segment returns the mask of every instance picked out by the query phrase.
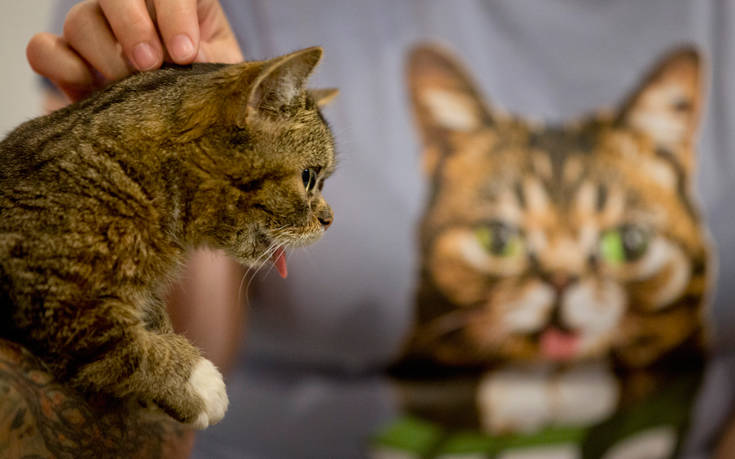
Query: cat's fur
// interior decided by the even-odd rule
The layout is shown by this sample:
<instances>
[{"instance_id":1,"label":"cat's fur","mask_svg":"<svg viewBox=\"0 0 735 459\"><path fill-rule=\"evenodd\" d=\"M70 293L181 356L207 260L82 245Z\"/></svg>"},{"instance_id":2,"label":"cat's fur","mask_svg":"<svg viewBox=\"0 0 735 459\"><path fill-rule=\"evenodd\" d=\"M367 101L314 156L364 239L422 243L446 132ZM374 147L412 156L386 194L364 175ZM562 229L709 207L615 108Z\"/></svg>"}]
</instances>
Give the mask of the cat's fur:
<instances>
[{"instance_id":1,"label":"cat's fur","mask_svg":"<svg viewBox=\"0 0 735 459\"><path fill-rule=\"evenodd\" d=\"M155 403L174 418L202 429L223 417L228 402L221 374L185 339L172 331L161 297L191 248L202 247L221 249L245 265L265 262L277 247L304 245L316 241L332 221L332 212L320 193L324 180L335 168L334 140L319 108L335 91L308 91L303 84L322 56L321 48L309 48L275 59L231 65L203 64L136 74L74 105L23 124L0 143L0 329L3 335L25 345L46 362L55 374L77 388Z\"/></svg>"},{"instance_id":2,"label":"cat's fur","mask_svg":"<svg viewBox=\"0 0 735 459\"><path fill-rule=\"evenodd\" d=\"M630 377L668 358L675 367L697 366L707 335L705 308L712 269L706 229L693 194L695 163L695 135L702 103L700 59L694 49L682 49L665 57L615 113L601 113L562 125L535 124L489 107L464 69L442 47L418 46L409 57L408 78L415 113L424 143L424 171L431 188L420 230L421 268L416 307L416 323L396 371L414 382L403 387L409 409L455 426L475 423L494 433L538 428L557 421L551 408L534 407L543 414L538 420L526 410L518 418L504 417L515 409L502 404L522 403L524 388L538 386L540 393L549 392L564 375L584 368L610 383L610 394L592 400L609 400L599 412L604 414L634 391L650 393L655 384ZM422 377L455 374L456 391L449 390L450 383L426 380L425 393L418 389ZM610 375L610 368L620 369L628 375L622 390Z\"/></svg>"}]
</instances>

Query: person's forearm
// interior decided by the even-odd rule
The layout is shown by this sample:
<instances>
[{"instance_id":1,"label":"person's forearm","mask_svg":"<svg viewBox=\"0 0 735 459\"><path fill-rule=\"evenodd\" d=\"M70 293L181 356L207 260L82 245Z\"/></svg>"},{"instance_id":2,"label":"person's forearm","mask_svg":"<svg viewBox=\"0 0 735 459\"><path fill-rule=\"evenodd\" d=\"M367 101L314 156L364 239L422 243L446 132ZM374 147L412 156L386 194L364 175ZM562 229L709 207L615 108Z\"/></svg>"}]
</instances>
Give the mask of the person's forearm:
<instances>
[{"instance_id":1,"label":"person's forearm","mask_svg":"<svg viewBox=\"0 0 735 459\"><path fill-rule=\"evenodd\" d=\"M45 372L41 363L27 351L15 344L0 339L0 457L77 457L91 454L100 457L157 458L184 458L189 456L193 443L193 434L181 425L169 419L138 407L97 395L88 400L57 381L49 374Z\"/></svg>"},{"instance_id":2,"label":"person's forearm","mask_svg":"<svg viewBox=\"0 0 735 459\"><path fill-rule=\"evenodd\" d=\"M244 273L243 269L239 264L227 257L223 253L200 249L192 254L180 281L175 286L168 300L169 311L175 330L184 335L196 345L202 349L205 356L225 373L231 368L238 349L245 319L244 292L239 289Z\"/></svg>"}]
</instances>

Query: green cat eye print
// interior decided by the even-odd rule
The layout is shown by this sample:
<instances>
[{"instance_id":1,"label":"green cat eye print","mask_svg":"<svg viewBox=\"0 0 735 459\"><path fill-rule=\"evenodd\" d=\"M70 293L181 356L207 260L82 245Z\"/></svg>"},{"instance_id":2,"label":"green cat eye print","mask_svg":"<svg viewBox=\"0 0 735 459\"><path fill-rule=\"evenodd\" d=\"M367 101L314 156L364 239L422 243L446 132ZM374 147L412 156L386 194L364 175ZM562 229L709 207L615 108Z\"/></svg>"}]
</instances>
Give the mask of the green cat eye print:
<instances>
[{"instance_id":1,"label":"green cat eye print","mask_svg":"<svg viewBox=\"0 0 735 459\"><path fill-rule=\"evenodd\" d=\"M646 231L637 226L626 224L614 229L605 231L600 240L600 252L604 261L611 264L621 264L638 260L645 252L648 246L648 235Z\"/></svg>"},{"instance_id":2,"label":"green cat eye print","mask_svg":"<svg viewBox=\"0 0 735 459\"><path fill-rule=\"evenodd\" d=\"M504 257L508 257L515 256L521 253L523 246L523 239L519 232L515 229L503 223L495 222L487 226L480 227L475 230L475 234L480 244L490 253L495 256Z\"/></svg>"}]
</instances>

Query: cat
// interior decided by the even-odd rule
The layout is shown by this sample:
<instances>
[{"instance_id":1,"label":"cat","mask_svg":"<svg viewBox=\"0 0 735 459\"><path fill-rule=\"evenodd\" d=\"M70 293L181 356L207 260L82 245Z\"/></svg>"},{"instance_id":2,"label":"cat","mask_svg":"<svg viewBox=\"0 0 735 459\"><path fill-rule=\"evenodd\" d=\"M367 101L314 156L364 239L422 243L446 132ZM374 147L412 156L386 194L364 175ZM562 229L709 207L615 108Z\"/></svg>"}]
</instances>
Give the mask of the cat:
<instances>
[{"instance_id":1,"label":"cat","mask_svg":"<svg viewBox=\"0 0 735 459\"><path fill-rule=\"evenodd\" d=\"M312 47L269 60L236 64L197 64L135 74L75 104L22 124L0 144L0 318L2 335L25 346L44 360L53 374L76 389L155 405L178 421L202 429L221 420L229 403L221 373L189 341L174 333L161 298L179 270L188 251L199 247L221 249L244 265L260 265L270 258L284 277L286 273L285 249L318 241L334 217L321 193L324 181L335 170L335 143L320 107L336 95L336 89L307 90L304 83L322 57L322 48Z\"/></svg>"},{"instance_id":2,"label":"cat","mask_svg":"<svg viewBox=\"0 0 735 459\"><path fill-rule=\"evenodd\" d=\"M708 337L705 312L713 265L707 230L692 189L695 166L695 134L702 105L700 57L693 48L680 49L663 58L615 113L600 113L561 125L547 125L504 114L487 104L466 71L447 50L433 44L417 45L408 58L407 77L415 117L423 142L423 172L429 185L426 209L420 222L420 271L415 307L415 322L400 359L392 369L408 412L453 428L474 428L492 435L535 432L549 426L592 424L603 420L622 404L640 400L658 386L647 370L665 361L677 368L698 368Z\"/></svg>"}]
</instances>

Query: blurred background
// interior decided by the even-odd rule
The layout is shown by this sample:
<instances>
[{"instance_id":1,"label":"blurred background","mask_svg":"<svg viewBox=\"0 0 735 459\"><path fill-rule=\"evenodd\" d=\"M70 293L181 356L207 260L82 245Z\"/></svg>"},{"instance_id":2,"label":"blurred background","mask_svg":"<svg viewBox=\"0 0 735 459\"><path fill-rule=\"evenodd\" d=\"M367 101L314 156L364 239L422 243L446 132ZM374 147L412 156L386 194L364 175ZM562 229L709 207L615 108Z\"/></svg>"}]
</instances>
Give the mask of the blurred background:
<instances>
[{"instance_id":1,"label":"blurred background","mask_svg":"<svg viewBox=\"0 0 735 459\"><path fill-rule=\"evenodd\" d=\"M46 0L27 0L22 2L4 2L0 9L0 60L3 64L0 74L0 101L2 101L2 110L0 110L0 135L4 136L20 123L40 114L42 109L41 92L39 88L39 81L34 75L26 60L25 51L26 44L32 35L47 28L51 17L53 2Z\"/></svg>"}]
</instances>

